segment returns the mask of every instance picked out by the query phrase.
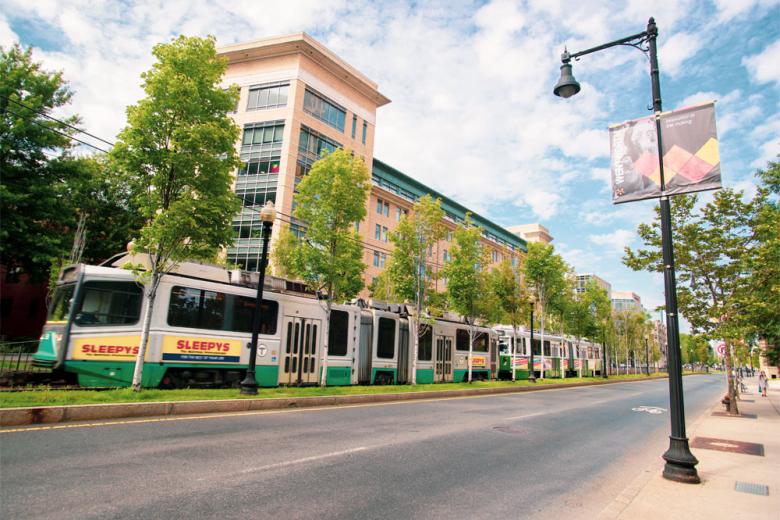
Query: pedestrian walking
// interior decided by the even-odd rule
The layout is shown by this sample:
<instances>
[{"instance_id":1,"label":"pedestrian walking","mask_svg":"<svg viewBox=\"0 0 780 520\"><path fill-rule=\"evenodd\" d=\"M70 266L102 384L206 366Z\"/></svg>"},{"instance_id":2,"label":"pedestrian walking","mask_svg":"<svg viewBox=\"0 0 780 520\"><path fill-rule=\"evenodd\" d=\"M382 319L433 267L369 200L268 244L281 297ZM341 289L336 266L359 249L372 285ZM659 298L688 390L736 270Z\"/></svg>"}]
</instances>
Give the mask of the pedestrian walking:
<instances>
[{"instance_id":1,"label":"pedestrian walking","mask_svg":"<svg viewBox=\"0 0 780 520\"><path fill-rule=\"evenodd\" d=\"M768 379L764 371L761 371L759 377L758 384L759 388L759 392L762 396L766 397L767 395L767 391Z\"/></svg>"}]
</instances>

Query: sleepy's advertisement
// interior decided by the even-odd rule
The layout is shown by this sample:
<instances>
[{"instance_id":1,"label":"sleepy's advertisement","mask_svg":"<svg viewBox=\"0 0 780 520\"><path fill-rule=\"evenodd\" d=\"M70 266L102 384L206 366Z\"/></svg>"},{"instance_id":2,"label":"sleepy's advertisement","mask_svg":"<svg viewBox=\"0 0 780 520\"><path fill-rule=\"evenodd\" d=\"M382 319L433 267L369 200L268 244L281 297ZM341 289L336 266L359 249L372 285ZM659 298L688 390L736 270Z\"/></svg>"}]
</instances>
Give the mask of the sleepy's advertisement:
<instances>
[{"instance_id":1,"label":"sleepy's advertisement","mask_svg":"<svg viewBox=\"0 0 780 520\"><path fill-rule=\"evenodd\" d=\"M104 337L86 337L74 338L70 359L75 360L98 361L135 361L138 354L140 342L140 336L108 336Z\"/></svg>"},{"instance_id":2,"label":"sleepy's advertisement","mask_svg":"<svg viewBox=\"0 0 780 520\"><path fill-rule=\"evenodd\" d=\"M163 341L162 361L188 362L231 363L239 363L242 345L242 341L233 339L192 337L166 336Z\"/></svg>"}]
</instances>

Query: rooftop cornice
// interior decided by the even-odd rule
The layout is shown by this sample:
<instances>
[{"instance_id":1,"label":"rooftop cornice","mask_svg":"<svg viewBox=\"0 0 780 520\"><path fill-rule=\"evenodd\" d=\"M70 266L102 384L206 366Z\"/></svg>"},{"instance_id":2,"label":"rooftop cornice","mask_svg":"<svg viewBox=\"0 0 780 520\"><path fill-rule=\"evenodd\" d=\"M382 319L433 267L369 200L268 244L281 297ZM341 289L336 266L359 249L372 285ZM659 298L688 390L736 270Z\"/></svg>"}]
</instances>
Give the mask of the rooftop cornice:
<instances>
[{"instance_id":1,"label":"rooftop cornice","mask_svg":"<svg viewBox=\"0 0 780 520\"><path fill-rule=\"evenodd\" d=\"M301 54L307 56L321 66L371 100L379 107L389 103L391 100L378 91L378 85L309 35L304 32L261 39L220 47L217 50L218 55L227 58L230 64L245 62L266 58L296 54Z\"/></svg>"}]
</instances>

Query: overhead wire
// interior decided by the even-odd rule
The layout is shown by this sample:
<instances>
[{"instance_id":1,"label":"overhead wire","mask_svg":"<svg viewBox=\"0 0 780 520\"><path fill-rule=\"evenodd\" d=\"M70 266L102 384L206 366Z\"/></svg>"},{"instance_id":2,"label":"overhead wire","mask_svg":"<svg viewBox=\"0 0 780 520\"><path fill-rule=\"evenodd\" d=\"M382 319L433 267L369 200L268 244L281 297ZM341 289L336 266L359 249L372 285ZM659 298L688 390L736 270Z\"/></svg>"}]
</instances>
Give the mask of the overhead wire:
<instances>
[{"instance_id":1,"label":"overhead wire","mask_svg":"<svg viewBox=\"0 0 780 520\"><path fill-rule=\"evenodd\" d=\"M11 98L7 96L1 96L5 99L15 104L34 112L58 123L95 139L113 147L116 144L86 131L59 119L52 116L41 110L36 109L20 101Z\"/></svg>"},{"instance_id":2,"label":"overhead wire","mask_svg":"<svg viewBox=\"0 0 780 520\"><path fill-rule=\"evenodd\" d=\"M24 115L18 113L11 110L6 107L6 111L18 117L23 118L34 124L43 128L54 132L66 138L71 140L76 141L84 145L105 153L109 153L109 151L87 142L79 139L75 137L50 126L48 126L38 121L31 119Z\"/></svg>"}]
</instances>

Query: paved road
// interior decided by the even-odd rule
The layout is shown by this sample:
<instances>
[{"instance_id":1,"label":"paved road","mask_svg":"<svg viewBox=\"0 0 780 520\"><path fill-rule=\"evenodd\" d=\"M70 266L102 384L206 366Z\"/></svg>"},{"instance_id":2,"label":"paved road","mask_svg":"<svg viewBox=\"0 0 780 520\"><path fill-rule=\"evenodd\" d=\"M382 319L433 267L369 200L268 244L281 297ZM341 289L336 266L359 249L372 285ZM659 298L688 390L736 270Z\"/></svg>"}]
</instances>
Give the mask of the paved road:
<instances>
[{"instance_id":1,"label":"paved road","mask_svg":"<svg viewBox=\"0 0 780 520\"><path fill-rule=\"evenodd\" d=\"M313 410L300 410L128 424L88 425L66 429L0 433L0 515L4 518L301 518L508 518L593 517L634 477L666 449L670 415L631 411L638 406L668 407L668 385L664 380L522 394ZM685 398L689 424L711 406L724 387L720 376L685 377Z\"/></svg>"}]
</instances>

